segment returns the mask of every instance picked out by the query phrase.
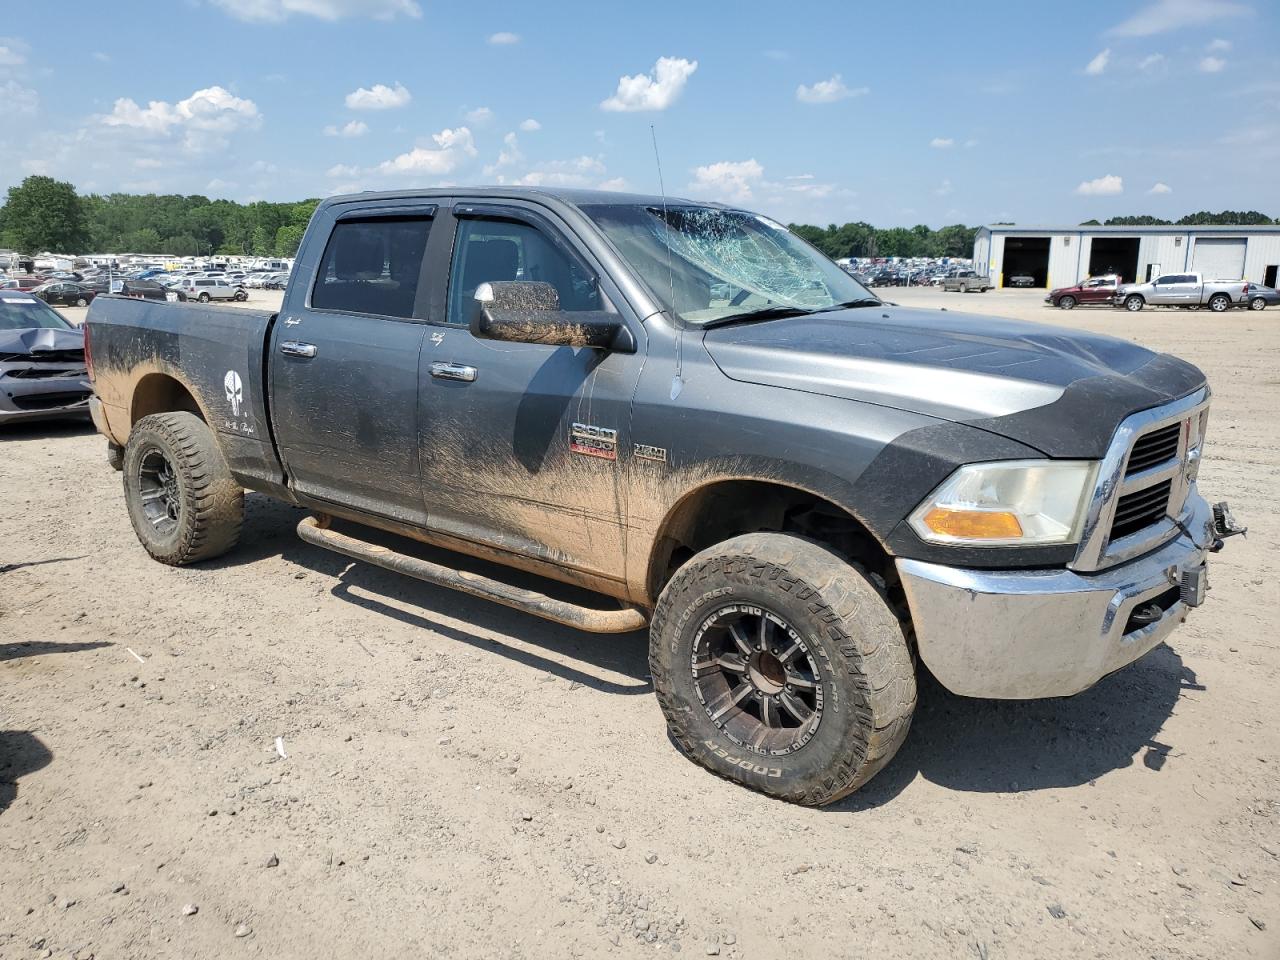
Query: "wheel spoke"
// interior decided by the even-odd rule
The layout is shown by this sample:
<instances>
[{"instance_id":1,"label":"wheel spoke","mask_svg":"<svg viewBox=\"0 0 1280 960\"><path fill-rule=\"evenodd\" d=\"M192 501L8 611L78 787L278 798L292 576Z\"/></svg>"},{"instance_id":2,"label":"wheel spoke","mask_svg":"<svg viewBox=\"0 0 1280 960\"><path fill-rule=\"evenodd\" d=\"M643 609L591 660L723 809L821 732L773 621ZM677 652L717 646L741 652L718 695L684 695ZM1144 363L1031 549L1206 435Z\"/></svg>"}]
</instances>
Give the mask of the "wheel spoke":
<instances>
[{"instance_id":1,"label":"wheel spoke","mask_svg":"<svg viewBox=\"0 0 1280 960\"><path fill-rule=\"evenodd\" d=\"M747 664L745 660L739 656L727 653L721 656L715 661L720 668L729 672L740 675L746 673L747 669Z\"/></svg>"},{"instance_id":2,"label":"wheel spoke","mask_svg":"<svg viewBox=\"0 0 1280 960\"><path fill-rule=\"evenodd\" d=\"M799 642L793 642L791 646L786 650L777 655L779 660L784 666L789 663L800 650L801 646Z\"/></svg>"},{"instance_id":3,"label":"wheel spoke","mask_svg":"<svg viewBox=\"0 0 1280 960\"><path fill-rule=\"evenodd\" d=\"M727 694L725 698L726 702L713 713L710 718L713 722L717 721L725 714L734 707L740 704L752 691L751 687L746 684L742 684L731 694Z\"/></svg>"},{"instance_id":4,"label":"wheel spoke","mask_svg":"<svg viewBox=\"0 0 1280 960\"><path fill-rule=\"evenodd\" d=\"M779 698L781 707L794 718L798 721L805 722L814 712L798 698L792 694L784 691Z\"/></svg>"},{"instance_id":5,"label":"wheel spoke","mask_svg":"<svg viewBox=\"0 0 1280 960\"><path fill-rule=\"evenodd\" d=\"M799 690L808 691L816 689L817 685L816 681L805 677L797 673L788 672L786 676L786 682L789 687L793 687Z\"/></svg>"},{"instance_id":6,"label":"wheel spoke","mask_svg":"<svg viewBox=\"0 0 1280 960\"><path fill-rule=\"evenodd\" d=\"M148 503L154 502L158 500L164 500L165 494L164 489L158 489L146 492L140 494L140 498L143 502Z\"/></svg>"},{"instance_id":7,"label":"wheel spoke","mask_svg":"<svg viewBox=\"0 0 1280 960\"><path fill-rule=\"evenodd\" d=\"M750 656L754 651L749 641L743 632L740 623L736 622L729 626L729 633L734 643L739 649L743 656Z\"/></svg>"},{"instance_id":8,"label":"wheel spoke","mask_svg":"<svg viewBox=\"0 0 1280 960\"><path fill-rule=\"evenodd\" d=\"M772 728L781 726L781 720L777 705L772 697L765 696L760 700L762 725L767 728Z\"/></svg>"},{"instance_id":9,"label":"wheel spoke","mask_svg":"<svg viewBox=\"0 0 1280 960\"><path fill-rule=\"evenodd\" d=\"M768 641L768 630L770 622L769 617L761 616L758 635L758 649L767 652L769 648Z\"/></svg>"}]
</instances>

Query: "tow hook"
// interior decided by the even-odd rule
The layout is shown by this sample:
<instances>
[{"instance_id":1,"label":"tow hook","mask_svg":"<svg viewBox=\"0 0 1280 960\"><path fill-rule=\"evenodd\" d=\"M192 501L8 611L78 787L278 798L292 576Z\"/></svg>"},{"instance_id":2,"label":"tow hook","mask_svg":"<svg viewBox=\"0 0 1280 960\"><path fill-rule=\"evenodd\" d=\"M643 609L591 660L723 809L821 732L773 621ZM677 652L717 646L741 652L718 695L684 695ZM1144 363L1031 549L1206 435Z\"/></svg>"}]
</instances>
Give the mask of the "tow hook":
<instances>
[{"instance_id":1,"label":"tow hook","mask_svg":"<svg viewBox=\"0 0 1280 960\"><path fill-rule=\"evenodd\" d=\"M1210 548L1211 552L1217 552L1222 549L1225 539L1246 533L1248 528L1238 523L1235 519L1227 503L1223 501L1212 505L1212 512L1213 516L1212 529L1214 540Z\"/></svg>"}]
</instances>

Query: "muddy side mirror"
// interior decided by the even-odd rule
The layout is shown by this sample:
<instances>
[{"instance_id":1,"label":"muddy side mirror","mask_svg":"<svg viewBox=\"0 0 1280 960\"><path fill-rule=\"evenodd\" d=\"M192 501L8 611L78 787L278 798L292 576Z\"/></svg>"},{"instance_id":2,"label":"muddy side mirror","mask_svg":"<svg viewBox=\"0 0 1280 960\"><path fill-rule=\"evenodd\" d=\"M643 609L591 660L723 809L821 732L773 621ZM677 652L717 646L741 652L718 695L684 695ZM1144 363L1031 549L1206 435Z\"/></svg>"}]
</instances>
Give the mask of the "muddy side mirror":
<instances>
[{"instance_id":1,"label":"muddy side mirror","mask_svg":"<svg viewBox=\"0 0 1280 960\"><path fill-rule=\"evenodd\" d=\"M480 339L597 349L620 352L635 352L635 339L618 314L602 311L562 311L556 288L549 283L537 281L493 281L480 284L474 293L475 304L470 323L471 333Z\"/></svg>"}]
</instances>

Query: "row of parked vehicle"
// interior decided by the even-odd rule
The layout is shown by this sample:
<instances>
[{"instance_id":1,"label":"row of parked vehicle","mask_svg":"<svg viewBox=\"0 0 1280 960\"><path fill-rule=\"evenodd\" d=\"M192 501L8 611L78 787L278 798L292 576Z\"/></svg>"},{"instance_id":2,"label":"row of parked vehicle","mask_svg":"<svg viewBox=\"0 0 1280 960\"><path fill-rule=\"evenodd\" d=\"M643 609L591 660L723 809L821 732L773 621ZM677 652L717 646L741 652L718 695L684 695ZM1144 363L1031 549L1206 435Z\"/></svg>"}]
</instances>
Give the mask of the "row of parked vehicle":
<instances>
[{"instance_id":1,"label":"row of parked vehicle","mask_svg":"<svg viewBox=\"0 0 1280 960\"><path fill-rule=\"evenodd\" d=\"M1216 313L1235 308L1262 310L1269 306L1280 305L1280 292L1271 287L1243 280L1207 280L1199 273L1165 274L1145 283L1124 284L1116 274L1089 278L1076 285L1053 289L1045 298L1045 302L1061 309L1073 309L1078 306L1099 305L1122 307L1132 313L1149 306L1168 306L1190 309L1206 308Z\"/></svg>"},{"instance_id":2,"label":"row of parked vehicle","mask_svg":"<svg viewBox=\"0 0 1280 960\"><path fill-rule=\"evenodd\" d=\"M247 289L283 289L288 279L288 272L266 271L248 274L240 271L185 271L173 273L157 270L147 270L124 273L102 270L97 271L26 274L0 279L0 288L27 293L52 305L86 307L98 295L109 293L143 299L176 302L244 301L248 299Z\"/></svg>"}]
</instances>

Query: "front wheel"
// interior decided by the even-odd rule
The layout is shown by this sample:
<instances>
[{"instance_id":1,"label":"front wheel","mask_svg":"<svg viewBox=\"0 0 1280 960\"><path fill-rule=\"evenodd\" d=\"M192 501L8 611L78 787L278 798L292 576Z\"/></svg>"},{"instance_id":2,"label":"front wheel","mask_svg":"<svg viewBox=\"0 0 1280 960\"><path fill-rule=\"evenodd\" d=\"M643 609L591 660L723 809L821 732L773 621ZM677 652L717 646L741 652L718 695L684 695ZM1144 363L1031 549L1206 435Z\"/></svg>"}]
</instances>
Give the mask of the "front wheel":
<instances>
[{"instance_id":1,"label":"front wheel","mask_svg":"<svg viewBox=\"0 0 1280 960\"><path fill-rule=\"evenodd\" d=\"M1255 297L1250 302L1249 307L1251 310L1258 311L1265 309L1267 304L1265 298L1261 297Z\"/></svg>"},{"instance_id":2,"label":"front wheel","mask_svg":"<svg viewBox=\"0 0 1280 960\"><path fill-rule=\"evenodd\" d=\"M85 307L88 305L88 301L83 297L81 297L76 300L76 307Z\"/></svg>"},{"instance_id":3,"label":"front wheel","mask_svg":"<svg viewBox=\"0 0 1280 960\"><path fill-rule=\"evenodd\" d=\"M210 295L206 292L201 292L198 297L198 301L201 303L206 304L210 302Z\"/></svg>"},{"instance_id":4,"label":"front wheel","mask_svg":"<svg viewBox=\"0 0 1280 960\"><path fill-rule=\"evenodd\" d=\"M839 799L866 783L893 757L906 737L917 697L912 657L902 629L879 584L824 546L787 534L759 533L737 537L697 554L678 571L658 599L651 626L650 665L657 696L674 740L691 759L720 776L787 801L818 807Z\"/></svg>"},{"instance_id":5,"label":"front wheel","mask_svg":"<svg viewBox=\"0 0 1280 960\"><path fill-rule=\"evenodd\" d=\"M1224 294L1215 294L1209 300L1208 305L1211 311L1216 312L1223 312L1229 309L1231 302L1229 297Z\"/></svg>"},{"instance_id":6,"label":"front wheel","mask_svg":"<svg viewBox=\"0 0 1280 960\"><path fill-rule=\"evenodd\" d=\"M1145 304L1143 298L1138 295L1131 295L1125 299L1124 303L1125 309L1131 312L1136 312L1142 310Z\"/></svg>"},{"instance_id":7,"label":"front wheel","mask_svg":"<svg viewBox=\"0 0 1280 960\"><path fill-rule=\"evenodd\" d=\"M1077 302L1075 298L1068 295L1060 298L1057 305L1062 309L1067 310L1073 310Z\"/></svg>"},{"instance_id":8,"label":"front wheel","mask_svg":"<svg viewBox=\"0 0 1280 960\"><path fill-rule=\"evenodd\" d=\"M128 512L139 541L154 559L170 565L183 565L219 556L237 544L243 515L243 490L234 480L207 424L188 412L171 412L146 416L132 428L123 456L123 485Z\"/></svg>"},{"instance_id":9,"label":"front wheel","mask_svg":"<svg viewBox=\"0 0 1280 960\"><path fill-rule=\"evenodd\" d=\"M237 291L234 295L234 300L238 302L242 302L247 301L248 297L247 293L244 291Z\"/></svg>"}]
</instances>

